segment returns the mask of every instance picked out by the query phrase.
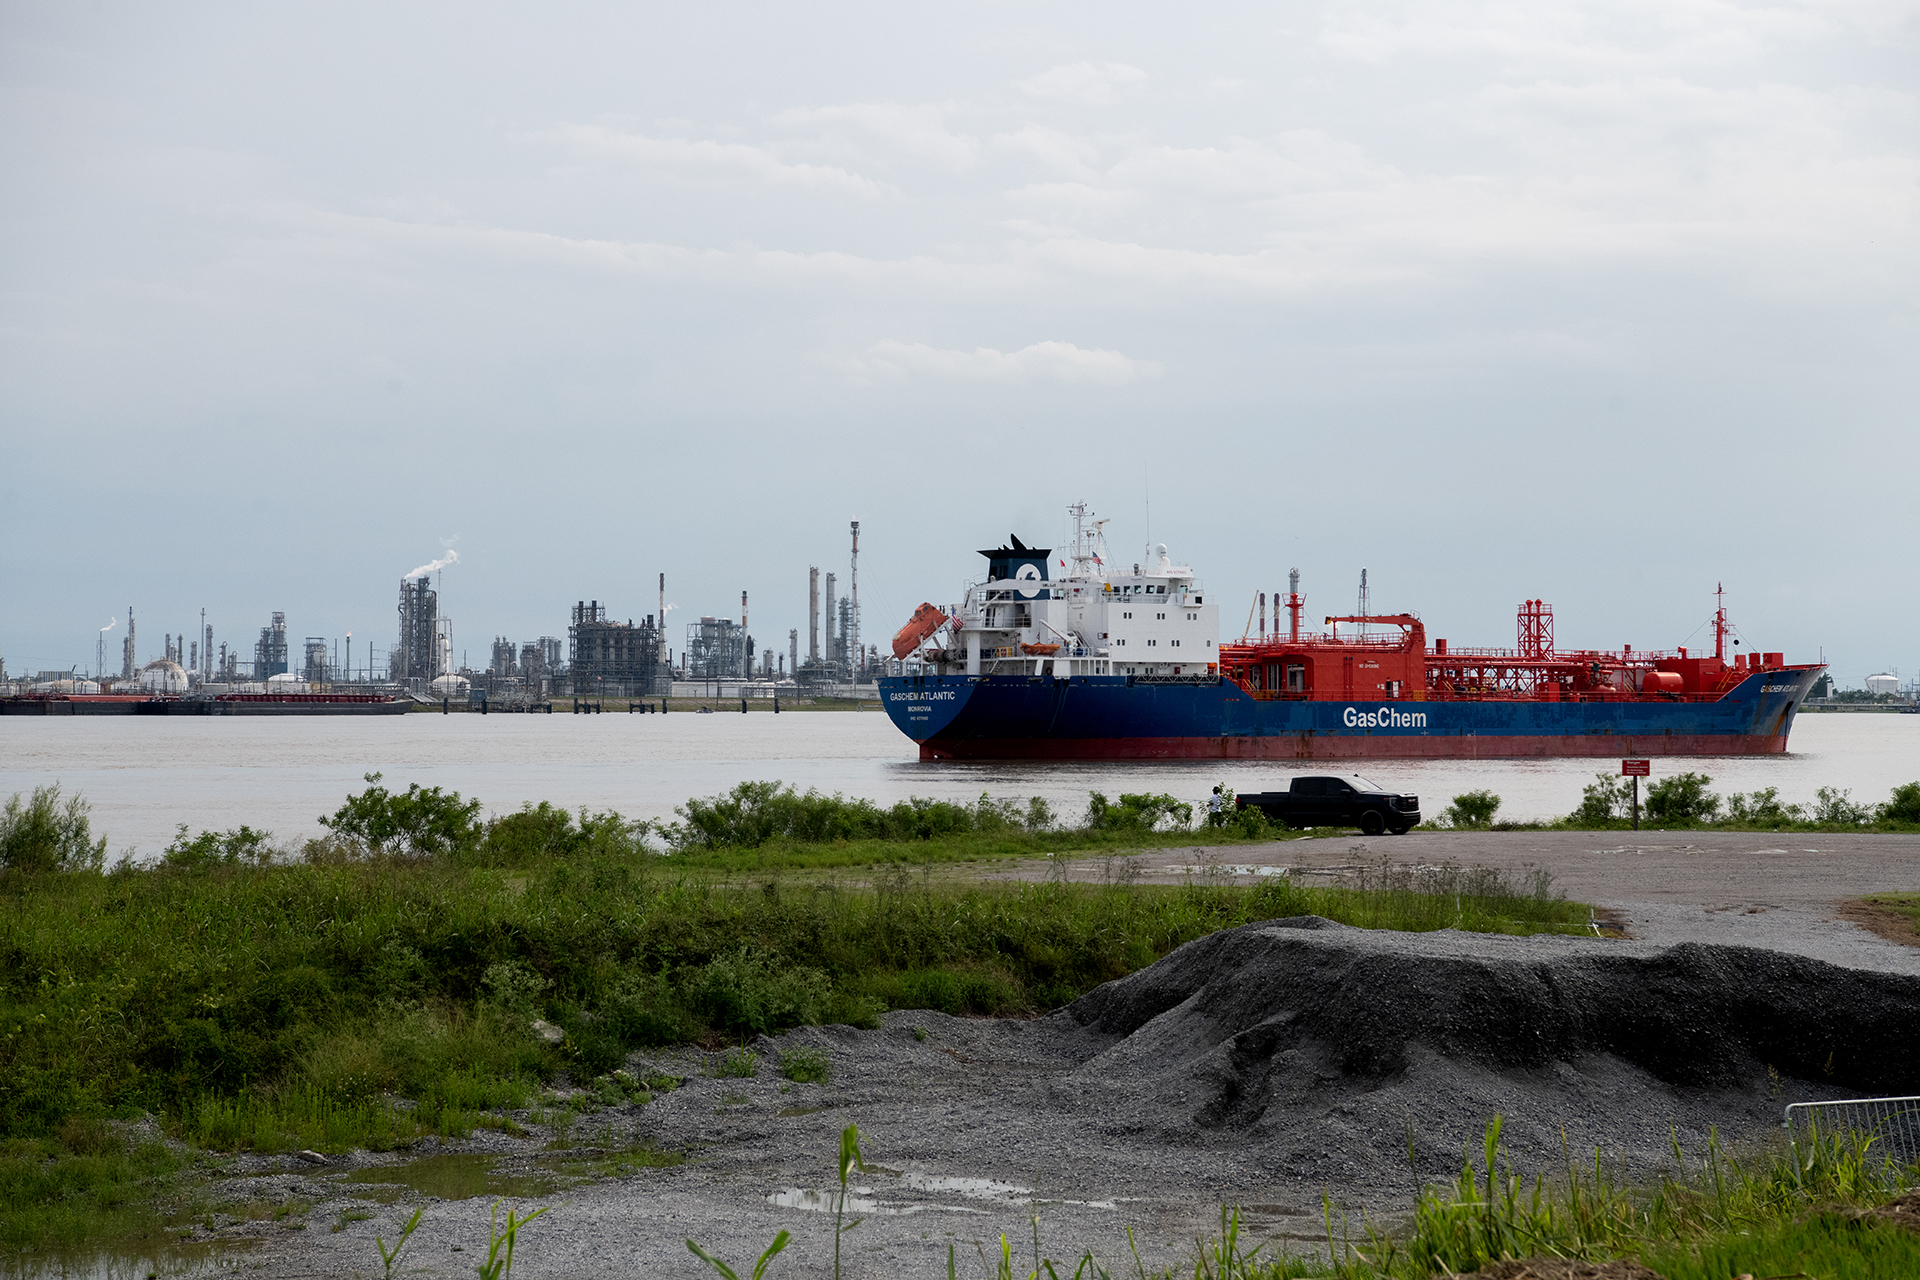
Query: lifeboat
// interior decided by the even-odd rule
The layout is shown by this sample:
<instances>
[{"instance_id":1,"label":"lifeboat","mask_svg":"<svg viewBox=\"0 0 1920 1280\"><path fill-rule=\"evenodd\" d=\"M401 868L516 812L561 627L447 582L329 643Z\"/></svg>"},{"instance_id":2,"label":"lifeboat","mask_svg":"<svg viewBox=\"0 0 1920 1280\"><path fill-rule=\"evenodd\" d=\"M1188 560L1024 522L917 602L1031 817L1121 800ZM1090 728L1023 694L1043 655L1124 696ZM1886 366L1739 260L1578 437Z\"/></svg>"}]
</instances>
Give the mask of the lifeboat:
<instances>
[{"instance_id":1,"label":"lifeboat","mask_svg":"<svg viewBox=\"0 0 1920 1280\"><path fill-rule=\"evenodd\" d=\"M1059 643L1023 643L1019 645L1021 653L1030 656L1050 656L1058 653L1061 647Z\"/></svg>"},{"instance_id":2,"label":"lifeboat","mask_svg":"<svg viewBox=\"0 0 1920 1280\"><path fill-rule=\"evenodd\" d=\"M948 616L932 604L923 602L914 612L906 624L896 634L892 642L892 651L895 659L903 659L948 621Z\"/></svg>"}]
</instances>

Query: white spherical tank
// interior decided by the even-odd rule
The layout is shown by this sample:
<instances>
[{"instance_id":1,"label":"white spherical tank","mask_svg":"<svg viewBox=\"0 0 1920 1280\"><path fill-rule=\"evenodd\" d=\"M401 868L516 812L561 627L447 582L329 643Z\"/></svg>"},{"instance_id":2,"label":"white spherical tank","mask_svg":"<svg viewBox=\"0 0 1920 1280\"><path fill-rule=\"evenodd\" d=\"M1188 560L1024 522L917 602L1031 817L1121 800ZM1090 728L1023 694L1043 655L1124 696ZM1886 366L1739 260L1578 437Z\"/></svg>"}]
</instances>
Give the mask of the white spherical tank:
<instances>
[{"instance_id":1,"label":"white spherical tank","mask_svg":"<svg viewBox=\"0 0 1920 1280\"><path fill-rule=\"evenodd\" d=\"M470 691L470 681L464 677L449 674L437 677L430 683L429 688L432 696L444 699L467 699Z\"/></svg>"},{"instance_id":2,"label":"white spherical tank","mask_svg":"<svg viewBox=\"0 0 1920 1280\"><path fill-rule=\"evenodd\" d=\"M307 693L311 691L310 684L299 675L292 673L279 673L269 677L266 682L266 692L279 694L298 693Z\"/></svg>"},{"instance_id":3,"label":"white spherical tank","mask_svg":"<svg viewBox=\"0 0 1920 1280\"><path fill-rule=\"evenodd\" d=\"M150 694L179 695L188 692L188 678L184 669L177 663L163 658L146 664L140 671L140 684L142 689Z\"/></svg>"},{"instance_id":4,"label":"white spherical tank","mask_svg":"<svg viewBox=\"0 0 1920 1280\"><path fill-rule=\"evenodd\" d=\"M1897 675L1885 673L1866 676L1865 687L1867 693L1874 696L1887 695L1897 695L1899 688L1899 679Z\"/></svg>"}]
</instances>

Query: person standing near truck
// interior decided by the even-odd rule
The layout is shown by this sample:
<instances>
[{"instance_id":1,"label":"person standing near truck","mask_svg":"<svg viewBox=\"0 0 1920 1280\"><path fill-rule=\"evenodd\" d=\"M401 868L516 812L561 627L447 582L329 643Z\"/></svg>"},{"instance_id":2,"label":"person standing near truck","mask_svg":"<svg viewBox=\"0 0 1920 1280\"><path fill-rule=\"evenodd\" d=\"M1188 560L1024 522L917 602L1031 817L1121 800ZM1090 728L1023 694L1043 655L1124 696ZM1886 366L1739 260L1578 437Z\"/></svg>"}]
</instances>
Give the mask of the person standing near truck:
<instances>
[{"instance_id":1,"label":"person standing near truck","mask_svg":"<svg viewBox=\"0 0 1920 1280\"><path fill-rule=\"evenodd\" d=\"M1214 785L1208 804L1208 825L1214 827L1222 826L1223 821L1223 798L1221 785Z\"/></svg>"}]
</instances>

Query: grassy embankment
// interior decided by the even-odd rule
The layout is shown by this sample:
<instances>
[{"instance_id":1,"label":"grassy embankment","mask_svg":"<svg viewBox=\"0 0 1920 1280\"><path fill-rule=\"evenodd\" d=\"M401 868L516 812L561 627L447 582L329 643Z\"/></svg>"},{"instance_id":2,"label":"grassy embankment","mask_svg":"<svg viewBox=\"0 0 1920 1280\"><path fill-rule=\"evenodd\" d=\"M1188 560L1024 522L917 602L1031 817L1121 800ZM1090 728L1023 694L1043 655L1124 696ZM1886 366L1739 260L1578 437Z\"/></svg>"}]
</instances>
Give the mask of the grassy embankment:
<instances>
[{"instance_id":1,"label":"grassy embankment","mask_svg":"<svg viewBox=\"0 0 1920 1280\"><path fill-rule=\"evenodd\" d=\"M1853 801L1850 791L1822 786L1813 805L1782 804L1776 787L1722 797L1711 790L1711 776L1689 771L1652 781L1642 795L1640 829L1808 832L1920 833L1920 780L1893 788L1888 801L1877 804ZM1501 797L1485 789L1460 794L1424 830L1626 830L1633 824L1629 780L1601 772L1584 790L1581 803L1571 814L1551 822L1509 822L1496 819Z\"/></svg>"},{"instance_id":2,"label":"grassy embankment","mask_svg":"<svg viewBox=\"0 0 1920 1280\"><path fill-rule=\"evenodd\" d=\"M1577 928L1587 913L1546 888L1466 871L1366 888L1307 888L1279 879L1251 889L1209 882L1178 886L959 883L927 874L933 859L1030 852L1121 851L1163 841L1152 828L1184 817L1171 797L1093 797L1085 823L1063 830L1042 805L909 803L887 808L754 784L682 807L683 821L655 831L612 815L571 815L544 805L483 824L476 802L418 787L394 794L374 782L328 820L332 834L292 852L247 829L180 837L156 866L100 871L83 812L39 794L0 835L0 1166L0 1248L76 1240L104 1222L89 1206L139 1200L138 1185L180 1158L108 1140L105 1164L78 1184L98 1121L154 1113L171 1136L214 1150L402 1146L431 1131L455 1136L506 1120L558 1072L599 1077L635 1048L698 1041L715 1044L805 1023L869 1021L890 1007L1017 1015L1056 1007L1201 935L1258 919L1313 913L1369 927L1528 930ZM781 872L866 863L862 881ZM566 1030L564 1044L548 1045L530 1027L538 1017Z\"/></svg>"}]
</instances>

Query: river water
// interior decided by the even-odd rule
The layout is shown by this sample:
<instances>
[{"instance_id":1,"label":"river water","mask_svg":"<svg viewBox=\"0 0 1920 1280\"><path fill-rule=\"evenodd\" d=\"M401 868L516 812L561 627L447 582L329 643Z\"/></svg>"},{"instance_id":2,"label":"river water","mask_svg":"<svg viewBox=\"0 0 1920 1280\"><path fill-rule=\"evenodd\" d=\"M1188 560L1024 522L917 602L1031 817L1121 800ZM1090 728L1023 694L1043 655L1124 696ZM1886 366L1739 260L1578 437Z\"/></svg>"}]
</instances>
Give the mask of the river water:
<instances>
[{"instance_id":1,"label":"river water","mask_svg":"<svg viewBox=\"0 0 1920 1280\"><path fill-rule=\"evenodd\" d=\"M1284 786L1293 765L1257 762L920 762L914 745L877 711L758 714L409 716L374 718L0 718L0 798L54 781L91 802L95 833L109 838L110 855L154 856L182 823L196 831L249 825L290 841L323 834L316 818L335 809L368 772L381 772L388 786L438 785L481 800L491 814L543 799L571 809L616 810L630 817L668 818L687 797L716 794L743 780L769 779L888 803L911 795L955 799L1044 796L1063 817L1079 818L1090 790L1168 792L1200 804L1216 782L1249 791ZM1777 786L1784 801L1808 803L1822 785L1850 789L1856 801L1883 801L1893 786L1920 778L1920 716L1814 714L1798 717L1787 756L1655 759L1654 778L1688 769L1708 773L1721 793ZM1360 772L1393 789L1417 793L1430 816L1461 791L1486 788L1502 797L1501 818L1547 819L1571 811L1594 772L1619 768L1614 760L1449 761L1358 763Z\"/></svg>"}]
</instances>

